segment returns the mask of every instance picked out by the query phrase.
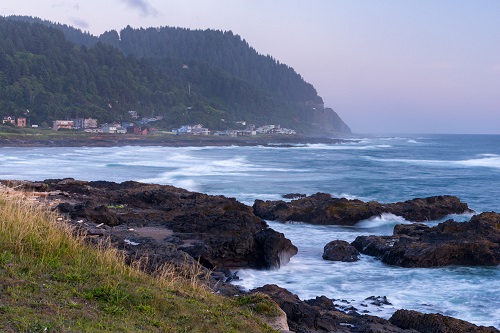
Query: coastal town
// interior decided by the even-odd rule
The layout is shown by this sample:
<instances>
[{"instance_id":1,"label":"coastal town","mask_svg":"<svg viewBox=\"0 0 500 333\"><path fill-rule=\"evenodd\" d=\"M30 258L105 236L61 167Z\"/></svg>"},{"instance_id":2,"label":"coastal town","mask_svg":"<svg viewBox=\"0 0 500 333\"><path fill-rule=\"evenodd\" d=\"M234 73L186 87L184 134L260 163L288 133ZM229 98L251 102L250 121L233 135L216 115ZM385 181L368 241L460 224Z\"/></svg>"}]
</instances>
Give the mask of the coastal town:
<instances>
[{"instance_id":1,"label":"coastal town","mask_svg":"<svg viewBox=\"0 0 500 333\"><path fill-rule=\"evenodd\" d=\"M163 119L161 116L148 118L139 118L136 111L129 111L130 117L136 121L114 122L99 125L97 119L91 118L77 118L66 120L54 120L51 127L53 131L66 130L72 130L90 133L132 134L137 135L149 135L155 132L156 128L152 126L154 123ZM201 124L188 125L184 125L178 128L174 128L169 131L161 131L178 135L209 135L235 137L240 136L254 136L258 134L278 134L291 135L296 134L295 130L284 128L279 125L274 125L270 124L257 127L252 124L247 125L246 121L239 121L235 123L245 129L231 129L219 131L213 131L205 127ZM8 125L18 127L28 127L39 128L38 124L30 124L26 117L20 117L4 116L2 120L2 125Z\"/></svg>"}]
</instances>

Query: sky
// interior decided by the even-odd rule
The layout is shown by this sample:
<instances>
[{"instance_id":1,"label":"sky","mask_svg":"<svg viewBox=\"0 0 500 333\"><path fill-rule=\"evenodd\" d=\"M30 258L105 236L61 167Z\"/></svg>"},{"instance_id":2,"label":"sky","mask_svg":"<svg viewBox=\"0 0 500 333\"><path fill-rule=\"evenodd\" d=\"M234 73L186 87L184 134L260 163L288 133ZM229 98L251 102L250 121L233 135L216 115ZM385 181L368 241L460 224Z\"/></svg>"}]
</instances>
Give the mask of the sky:
<instances>
[{"instance_id":1,"label":"sky","mask_svg":"<svg viewBox=\"0 0 500 333\"><path fill-rule=\"evenodd\" d=\"M423 133L500 134L500 0L220 0L36 0L16 0L0 2L0 15L27 15L74 26L95 35L114 29L118 31L128 25L134 28L168 26L202 29L230 30L244 39L261 54L269 55L293 68L308 82L313 84L327 107L334 109L355 133Z\"/></svg>"}]
</instances>

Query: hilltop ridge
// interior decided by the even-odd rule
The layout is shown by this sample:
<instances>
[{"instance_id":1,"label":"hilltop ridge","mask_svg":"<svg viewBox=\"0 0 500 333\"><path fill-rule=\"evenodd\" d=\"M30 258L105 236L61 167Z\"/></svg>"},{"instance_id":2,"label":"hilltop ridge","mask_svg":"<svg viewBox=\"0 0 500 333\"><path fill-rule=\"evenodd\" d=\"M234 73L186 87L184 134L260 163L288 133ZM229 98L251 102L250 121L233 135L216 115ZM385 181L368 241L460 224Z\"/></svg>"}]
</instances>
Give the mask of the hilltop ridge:
<instances>
[{"instance_id":1,"label":"hilltop ridge","mask_svg":"<svg viewBox=\"0 0 500 333\"><path fill-rule=\"evenodd\" d=\"M108 31L97 37L68 26L28 17L14 16L0 19L1 38L0 45L0 75L4 88L0 92L0 116L16 116L29 110L32 121L51 121L63 117L95 117L101 122L119 119L128 120L128 111L137 110L142 116L159 115L163 116L162 125L166 128L192 123L201 123L210 128L225 129L242 120L257 125L276 123L309 135L323 135L327 133L350 133L350 129L333 109L325 107L322 99L311 84L306 82L294 69L268 56L259 55L245 40L229 31L195 30L168 27L139 29L125 28L120 31Z\"/></svg>"}]
</instances>

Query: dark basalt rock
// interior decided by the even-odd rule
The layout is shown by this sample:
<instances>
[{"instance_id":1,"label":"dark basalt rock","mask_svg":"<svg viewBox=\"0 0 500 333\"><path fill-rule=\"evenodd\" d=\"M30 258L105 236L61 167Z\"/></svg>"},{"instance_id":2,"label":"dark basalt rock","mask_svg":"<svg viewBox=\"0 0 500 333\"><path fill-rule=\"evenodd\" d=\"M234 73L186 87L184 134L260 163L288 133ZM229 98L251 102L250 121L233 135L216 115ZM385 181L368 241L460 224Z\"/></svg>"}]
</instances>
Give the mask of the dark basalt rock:
<instances>
[{"instance_id":1,"label":"dark basalt rock","mask_svg":"<svg viewBox=\"0 0 500 333\"><path fill-rule=\"evenodd\" d=\"M382 261L388 264L406 267L435 267L453 265L496 266L500 264L500 214L491 212L473 216L469 222L456 222L451 220L441 223L434 227L429 227L421 224L407 225L396 225L393 236L360 236L351 244L362 253L369 255L380 257Z\"/></svg>"},{"instance_id":2,"label":"dark basalt rock","mask_svg":"<svg viewBox=\"0 0 500 333\"><path fill-rule=\"evenodd\" d=\"M256 200L253 206L254 213L263 219L283 221L297 221L322 225L353 225L360 221L386 213L391 213L411 221L418 222L442 218L450 214L460 214L472 211L455 196L438 196L421 199L420 198L391 204L382 204L374 201L370 202L364 202L360 200L349 200L345 198L335 198L325 193L317 193L310 196L286 202L281 200L275 201L268 201Z\"/></svg>"},{"instance_id":3,"label":"dark basalt rock","mask_svg":"<svg viewBox=\"0 0 500 333\"><path fill-rule=\"evenodd\" d=\"M332 261L353 262L359 260L359 251L355 247L351 245L347 242L342 240L336 240L328 243L324 248L323 259Z\"/></svg>"},{"instance_id":4,"label":"dark basalt rock","mask_svg":"<svg viewBox=\"0 0 500 333\"><path fill-rule=\"evenodd\" d=\"M291 256L297 254L297 248L280 233L268 228L266 222L253 214L252 208L240 203L236 199L193 192L167 185L145 184L132 181L118 183L103 181L80 181L69 178L65 179L51 179L40 182L16 181L4 181L5 185L33 191L42 190L47 201L56 203L55 208L62 214L66 214L80 231L88 235L91 242L97 242L101 238L109 237L112 243L125 251L130 258L148 257L151 269L166 262L186 260L186 254L210 269L222 267L239 267L272 268L286 264Z\"/></svg>"},{"instance_id":5,"label":"dark basalt rock","mask_svg":"<svg viewBox=\"0 0 500 333\"><path fill-rule=\"evenodd\" d=\"M296 295L283 288L273 285L265 285L250 292L260 292L269 295L280 307L286 314L289 327L291 331L299 333L333 332L344 333L420 333L411 329L404 329L397 326L384 319L368 315L361 315L354 311L347 313L338 310L330 299L324 296L317 297L311 300L303 301Z\"/></svg>"},{"instance_id":6,"label":"dark basalt rock","mask_svg":"<svg viewBox=\"0 0 500 333\"><path fill-rule=\"evenodd\" d=\"M298 253L298 249L290 241L284 237L284 234L276 232L273 230L268 228L261 231L254 236L262 252L260 257L263 261L260 266L267 267L279 267L288 263L291 257Z\"/></svg>"},{"instance_id":7,"label":"dark basalt rock","mask_svg":"<svg viewBox=\"0 0 500 333\"><path fill-rule=\"evenodd\" d=\"M306 194L296 193L288 193L290 194L286 194L282 196L285 199L296 199L303 198L307 196Z\"/></svg>"},{"instance_id":8,"label":"dark basalt rock","mask_svg":"<svg viewBox=\"0 0 500 333\"><path fill-rule=\"evenodd\" d=\"M500 331L493 327L477 326L468 322L438 314L425 314L409 310L397 310L389 320L392 324L405 329L414 329L421 333L433 333L437 332L442 333L498 333Z\"/></svg>"}]
</instances>

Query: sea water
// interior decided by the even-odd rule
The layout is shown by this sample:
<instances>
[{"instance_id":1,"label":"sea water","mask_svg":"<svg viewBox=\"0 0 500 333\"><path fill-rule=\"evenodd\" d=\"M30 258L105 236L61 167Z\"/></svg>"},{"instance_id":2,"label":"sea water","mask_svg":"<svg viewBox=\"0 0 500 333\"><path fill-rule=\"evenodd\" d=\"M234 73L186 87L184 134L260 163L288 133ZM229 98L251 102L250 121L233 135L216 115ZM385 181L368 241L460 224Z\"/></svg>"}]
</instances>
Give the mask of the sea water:
<instances>
[{"instance_id":1,"label":"sea water","mask_svg":"<svg viewBox=\"0 0 500 333\"><path fill-rule=\"evenodd\" d=\"M386 203L436 195L456 195L476 212L493 211L500 212L500 135L400 135L396 136L370 136L335 144L304 144L292 146L218 147L120 147L0 148L0 179L19 179L36 180L71 177L82 180L137 181L172 185L195 191L233 197L251 206L255 199L278 200L284 194L326 192L338 197L357 198L365 201L374 200ZM398 308L412 309L428 313L440 313L469 321L476 324L500 327L500 267L450 267L425 269L388 266L371 257L362 255L360 261L352 263L331 262L321 259L324 245L335 239L351 241L360 235L390 235L395 224L409 223L401 218L389 214L361 222L353 227L329 226L314 226L301 223L286 224L268 221L272 228L285 234L300 250L285 267L268 271L243 269L237 273L240 278L236 283L247 289L270 283L279 285L306 299L322 295L335 299L338 305L347 304L387 319ZM375 306L365 299L371 296L386 296L391 305ZM458 221L467 221L471 215L451 216ZM441 221L428 221L429 226Z\"/></svg>"}]
</instances>

